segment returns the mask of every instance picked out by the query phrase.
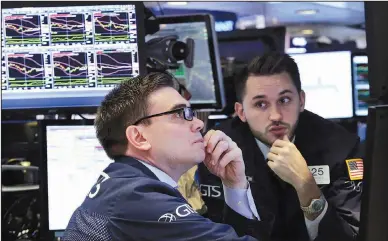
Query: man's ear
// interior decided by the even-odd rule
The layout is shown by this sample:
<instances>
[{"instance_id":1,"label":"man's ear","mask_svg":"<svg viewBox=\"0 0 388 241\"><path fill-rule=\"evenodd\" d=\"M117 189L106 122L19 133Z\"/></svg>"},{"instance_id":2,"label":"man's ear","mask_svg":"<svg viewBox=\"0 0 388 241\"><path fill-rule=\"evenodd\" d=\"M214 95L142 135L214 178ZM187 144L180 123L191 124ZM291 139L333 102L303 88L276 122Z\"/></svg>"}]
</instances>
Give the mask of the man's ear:
<instances>
[{"instance_id":1,"label":"man's ear","mask_svg":"<svg viewBox=\"0 0 388 241\"><path fill-rule=\"evenodd\" d=\"M234 106L235 108L235 112L238 116L242 122L246 122L246 119L242 103L237 102L236 101Z\"/></svg>"},{"instance_id":2,"label":"man's ear","mask_svg":"<svg viewBox=\"0 0 388 241\"><path fill-rule=\"evenodd\" d=\"M151 148L151 144L148 141L144 136L142 132L143 132L143 128L140 126L135 126L131 125L126 128L126 137L128 141L128 144L132 145L135 148L139 150L146 151L147 151Z\"/></svg>"},{"instance_id":3,"label":"man's ear","mask_svg":"<svg viewBox=\"0 0 388 241\"><path fill-rule=\"evenodd\" d=\"M300 104L300 112L303 112L305 108L305 93L302 89L300 93L299 92Z\"/></svg>"}]
</instances>

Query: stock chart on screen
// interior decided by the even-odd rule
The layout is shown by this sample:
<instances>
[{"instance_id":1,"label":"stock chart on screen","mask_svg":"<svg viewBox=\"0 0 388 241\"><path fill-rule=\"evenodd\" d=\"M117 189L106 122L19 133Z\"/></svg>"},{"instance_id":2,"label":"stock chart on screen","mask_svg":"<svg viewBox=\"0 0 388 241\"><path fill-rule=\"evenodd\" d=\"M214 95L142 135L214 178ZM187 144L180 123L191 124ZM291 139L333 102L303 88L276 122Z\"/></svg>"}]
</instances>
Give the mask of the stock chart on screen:
<instances>
[{"instance_id":1,"label":"stock chart on screen","mask_svg":"<svg viewBox=\"0 0 388 241\"><path fill-rule=\"evenodd\" d=\"M43 105L57 107L72 105L77 106L87 105L92 103L97 104L111 88L126 79L139 75L138 44L137 27L135 5L106 5L28 8L12 8L2 9L2 42L2 90L3 108L38 108ZM52 98L47 105L47 98ZM26 99L31 101L23 101L19 99ZM90 98L97 98L91 102Z\"/></svg>"}]
</instances>

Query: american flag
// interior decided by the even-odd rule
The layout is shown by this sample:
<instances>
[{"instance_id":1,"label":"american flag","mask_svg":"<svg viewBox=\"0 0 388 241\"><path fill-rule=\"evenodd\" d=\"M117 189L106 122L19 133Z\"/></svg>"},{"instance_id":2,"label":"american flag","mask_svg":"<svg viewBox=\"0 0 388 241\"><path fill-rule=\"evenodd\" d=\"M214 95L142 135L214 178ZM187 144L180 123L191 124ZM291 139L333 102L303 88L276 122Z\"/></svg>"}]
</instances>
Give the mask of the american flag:
<instances>
[{"instance_id":1,"label":"american flag","mask_svg":"<svg viewBox=\"0 0 388 241\"><path fill-rule=\"evenodd\" d=\"M364 172L363 165L363 160L361 159L351 159L346 161L348 167L349 177L352 181L357 180L362 180L363 178L363 170Z\"/></svg>"}]
</instances>

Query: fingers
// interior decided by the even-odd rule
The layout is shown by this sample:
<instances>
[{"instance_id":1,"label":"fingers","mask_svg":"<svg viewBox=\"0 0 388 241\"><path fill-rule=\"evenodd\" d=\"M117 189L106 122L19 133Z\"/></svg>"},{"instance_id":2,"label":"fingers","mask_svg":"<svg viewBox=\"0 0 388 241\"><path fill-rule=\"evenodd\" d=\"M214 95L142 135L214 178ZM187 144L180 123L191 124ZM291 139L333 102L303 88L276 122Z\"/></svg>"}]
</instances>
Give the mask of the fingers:
<instances>
[{"instance_id":1,"label":"fingers","mask_svg":"<svg viewBox=\"0 0 388 241\"><path fill-rule=\"evenodd\" d=\"M205 147L206 147L209 140L214 133L216 131L212 130L210 130L205 134L204 139L204 143Z\"/></svg>"},{"instance_id":2,"label":"fingers","mask_svg":"<svg viewBox=\"0 0 388 241\"><path fill-rule=\"evenodd\" d=\"M211 162L211 155L207 154L209 155L206 155L205 160L203 162L207 168L212 174L217 175L214 165Z\"/></svg>"},{"instance_id":3,"label":"fingers","mask_svg":"<svg viewBox=\"0 0 388 241\"><path fill-rule=\"evenodd\" d=\"M279 139L276 140L272 145L272 146L281 147L288 147L286 146L290 147L294 145L293 143L288 140L288 136L286 141L285 139L284 141L284 137L283 140Z\"/></svg>"},{"instance_id":4,"label":"fingers","mask_svg":"<svg viewBox=\"0 0 388 241\"><path fill-rule=\"evenodd\" d=\"M273 146L270 148L270 152L278 155L281 154L285 153L285 152L284 148L279 147L275 146Z\"/></svg>"},{"instance_id":5,"label":"fingers","mask_svg":"<svg viewBox=\"0 0 388 241\"><path fill-rule=\"evenodd\" d=\"M238 160L242 156L242 152L240 148L236 148L231 151L225 154L219 162L218 164L220 168L225 168L230 162Z\"/></svg>"},{"instance_id":6,"label":"fingers","mask_svg":"<svg viewBox=\"0 0 388 241\"><path fill-rule=\"evenodd\" d=\"M205 147L208 153L212 153L216 147L219 141L225 141L229 143L233 141L225 134L221 131L217 130L211 130L205 135L204 140Z\"/></svg>"},{"instance_id":7,"label":"fingers","mask_svg":"<svg viewBox=\"0 0 388 241\"><path fill-rule=\"evenodd\" d=\"M273 170L275 170L277 165L275 162L269 161L267 163L269 167Z\"/></svg>"},{"instance_id":8,"label":"fingers","mask_svg":"<svg viewBox=\"0 0 388 241\"><path fill-rule=\"evenodd\" d=\"M285 141L280 139L278 139L271 145L274 146L279 147L283 147L287 146L290 142Z\"/></svg>"},{"instance_id":9,"label":"fingers","mask_svg":"<svg viewBox=\"0 0 388 241\"><path fill-rule=\"evenodd\" d=\"M212 153L211 154L211 159L213 166L215 163L215 162L219 160L222 154L228 151L229 147L229 143L226 141L219 141Z\"/></svg>"},{"instance_id":10,"label":"fingers","mask_svg":"<svg viewBox=\"0 0 388 241\"><path fill-rule=\"evenodd\" d=\"M207 168L214 174L218 176L225 171L226 166L233 161L242 160L242 154L241 150L233 140L221 131L210 130L205 136L204 140L206 151L206 157L204 161Z\"/></svg>"},{"instance_id":11,"label":"fingers","mask_svg":"<svg viewBox=\"0 0 388 241\"><path fill-rule=\"evenodd\" d=\"M275 154L270 152L271 153L268 153L267 159L271 162L276 162L281 160L283 158L280 156Z\"/></svg>"},{"instance_id":12,"label":"fingers","mask_svg":"<svg viewBox=\"0 0 388 241\"><path fill-rule=\"evenodd\" d=\"M267 159L268 159L267 165L273 170L276 170L278 165L279 165L279 161L283 158L280 156L272 153L268 153Z\"/></svg>"},{"instance_id":13,"label":"fingers","mask_svg":"<svg viewBox=\"0 0 388 241\"><path fill-rule=\"evenodd\" d=\"M224 154L221 159L217 160L216 159L212 165L211 163L211 168L212 168L215 175L220 176L225 170L226 166L235 161L241 160L242 154L241 149L237 148L235 148L230 151Z\"/></svg>"}]
</instances>

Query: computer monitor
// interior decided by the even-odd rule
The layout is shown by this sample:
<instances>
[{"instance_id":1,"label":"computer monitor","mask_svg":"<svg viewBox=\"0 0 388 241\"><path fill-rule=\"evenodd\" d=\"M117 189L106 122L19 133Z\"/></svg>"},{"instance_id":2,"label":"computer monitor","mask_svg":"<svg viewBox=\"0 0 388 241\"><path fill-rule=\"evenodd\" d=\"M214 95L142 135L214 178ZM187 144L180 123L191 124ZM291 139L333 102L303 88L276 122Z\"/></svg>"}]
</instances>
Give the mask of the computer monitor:
<instances>
[{"instance_id":1,"label":"computer monitor","mask_svg":"<svg viewBox=\"0 0 388 241\"><path fill-rule=\"evenodd\" d=\"M298 65L302 87L306 94L306 101L305 108L327 119L336 119L349 118L353 117L353 104L352 83L351 60L351 51L335 51L333 52L305 53L301 54L292 54L291 56Z\"/></svg>"},{"instance_id":2,"label":"computer monitor","mask_svg":"<svg viewBox=\"0 0 388 241\"><path fill-rule=\"evenodd\" d=\"M67 2L55 1L42 2L38 1L25 2L13 1L2 2L1 16L2 72L2 110L36 110L42 112L47 109L52 110L63 108L91 108L95 110L109 90L122 81L135 76L145 73L144 38L144 11L142 2L87 2L71 1Z\"/></svg>"},{"instance_id":3,"label":"computer monitor","mask_svg":"<svg viewBox=\"0 0 388 241\"><path fill-rule=\"evenodd\" d=\"M233 58L235 62L240 63L247 63L255 57L259 56L271 51L284 52L285 50L286 29L283 27L270 27L263 29L256 29L236 30L227 32L223 32L217 33L219 45L219 49L221 58Z\"/></svg>"},{"instance_id":4,"label":"computer monitor","mask_svg":"<svg viewBox=\"0 0 388 241\"><path fill-rule=\"evenodd\" d=\"M368 112L368 105L367 100L370 96L370 91L368 71L368 56L365 54L354 54L352 57L353 80L354 92L354 112L355 116L367 116Z\"/></svg>"},{"instance_id":5,"label":"computer monitor","mask_svg":"<svg viewBox=\"0 0 388 241\"><path fill-rule=\"evenodd\" d=\"M42 148L42 163L40 167L40 174L41 180L40 187L42 195L42 208L41 217L43 233L48 236L47 240L53 240L52 238L58 236L65 230L72 215L76 209L84 200L99 177L101 173L112 161L107 156L96 137L93 121L77 120L68 121L58 120L39 122Z\"/></svg>"},{"instance_id":6,"label":"computer monitor","mask_svg":"<svg viewBox=\"0 0 388 241\"><path fill-rule=\"evenodd\" d=\"M365 170L363 181L363 187L360 220L360 227L358 241L368 241L387 240L388 234L388 216L386 210L388 199L388 186L386 183L387 177L388 163L387 159L388 155L388 105L370 106L368 110L366 144L366 154L364 162Z\"/></svg>"},{"instance_id":7,"label":"computer monitor","mask_svg":"<svg viewBox=\"0 0 388 241\"><path fill-rule=\"evenodd\" d=\"M181 83L185 83L186 88L192 95L190 102L193 107L197 109L219 110L225 107L225 101L223 80L219 55L218 50L218 46L213 17L207 13L202 15L192 15L174 16L158 17L160 24L160 30L154 34L146 36L146 41L159 37L174 35L178 35L178 41L186 42L187 37L194 39L194 64L193 68L187 68L182 61L179 68L175 70L169 70Z\"/></svg>"}]
</instances>

